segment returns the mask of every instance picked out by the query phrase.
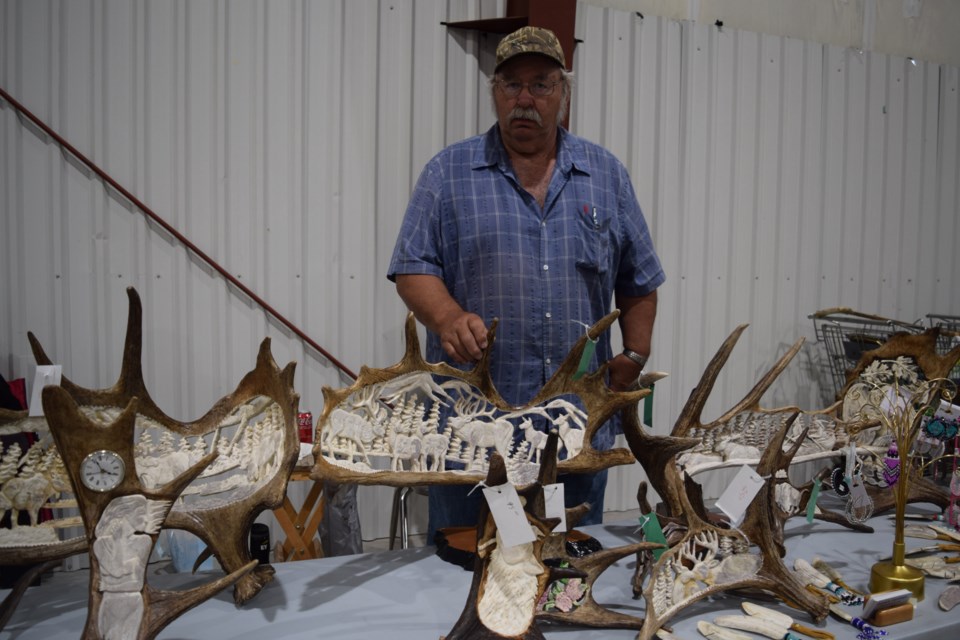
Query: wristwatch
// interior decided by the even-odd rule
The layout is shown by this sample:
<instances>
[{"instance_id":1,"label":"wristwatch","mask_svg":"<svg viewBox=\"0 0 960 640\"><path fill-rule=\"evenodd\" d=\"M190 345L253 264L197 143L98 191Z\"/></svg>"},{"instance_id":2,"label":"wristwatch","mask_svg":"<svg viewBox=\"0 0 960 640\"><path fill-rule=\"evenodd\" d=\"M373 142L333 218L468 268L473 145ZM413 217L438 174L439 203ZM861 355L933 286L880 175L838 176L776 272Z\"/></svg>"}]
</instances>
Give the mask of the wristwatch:
<instances>
[{"instance_id":1,"label":"wristwatch","mask_svg":"<svg viewBox=\"0 0 960 640\"><path fill-rule=\"evenodd\" d=\"M625 348L622 352L623 355L631 360L635 363L642 369L644 368L648 358L634 351Z\"/></svg>"}]
</instances>

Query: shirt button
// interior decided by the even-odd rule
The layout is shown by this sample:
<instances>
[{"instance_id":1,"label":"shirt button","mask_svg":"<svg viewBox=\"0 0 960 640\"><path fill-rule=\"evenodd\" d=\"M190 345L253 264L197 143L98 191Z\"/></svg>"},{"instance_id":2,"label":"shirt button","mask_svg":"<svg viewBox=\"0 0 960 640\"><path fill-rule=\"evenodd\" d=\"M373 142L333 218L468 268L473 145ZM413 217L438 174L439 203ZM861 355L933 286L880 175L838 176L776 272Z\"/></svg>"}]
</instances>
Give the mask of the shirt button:
<instances>
[{"instance_id":1,"label":"shirt button","mask_svg":"<svg viewBox=\"0 0 960 640\"><path fill-rule=\"evenodd\" d=\"M543 270L546 271L549 269L549 266L546 264L543 265Z\"/></svg>"},{"instance_id":2,"label":"shirt button","mask_svg":"<svg viewBox=\"0 0 960 640\"><path fill-rule=\"evenodd\" d=\"M549 319L550 317L551 319L552 315L550 312L546 312L545 315L545 317Z\"/></svg>"},{"instance_id":3,"label":"shirt button","mask_svg":"<svg viewBox=\"0 0 960 640\"><path fill-rule=\"evenodd\" d=\"M544 221L542 222L541 223L541 227L546 227L546 222Z\"/></svg>"},{"instance_id":4,"label":"shirt button","mask_svg":"<svg viewBox=\"0 0 960 640\"><path fill-rule=\"evenodd\" d=\"M547 364L551 364L551 360L549 357L545 359L545 363Z\"/></svg>"}]
</instances>

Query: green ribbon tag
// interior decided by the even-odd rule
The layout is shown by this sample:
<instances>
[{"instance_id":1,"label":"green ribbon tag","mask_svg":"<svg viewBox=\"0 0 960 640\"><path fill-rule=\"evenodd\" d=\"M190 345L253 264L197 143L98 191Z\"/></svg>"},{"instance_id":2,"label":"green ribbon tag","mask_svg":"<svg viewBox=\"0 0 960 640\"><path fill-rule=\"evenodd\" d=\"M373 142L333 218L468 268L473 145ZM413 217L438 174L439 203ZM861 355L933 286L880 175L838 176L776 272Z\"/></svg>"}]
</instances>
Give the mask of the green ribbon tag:
<instances>
[{"instance_id":1,"label":"green ribbon tag","mask_svg":"<svg viewBox=\"0 0 960 640\"><path fill-rule=\"evenodd\" d=\"M658 561L663 553L668 550L667 546L667 541L656 514L652 512L649 514L641 515L639 519L644 535L645 541L659 543L666 545L663 548L652 551L654 561Z\"/></svg>"},{"instance_id":2,"label":"green ribbon tag","mask_svg":"<svg viewBox=\"0 0 960 640\"><path fill-rule=\"evenodd\" d=\"M806 519L808 523L812 523L814 519L816 504L818 498L821 490L821 482L819 478L815 478L810 497L807 503L806 512Z\"/></svg>"},{"instance_id":3,"label":"green ribbon tag","mask_svg":"<svg viewBox=\"0 0 960 640\"><path fill-rule=\"evenodd\" d=\"M586 344L576 372L573 376L574 380L580 379L587 371L587 369L593 357L598 340L590 340L589 337Z\"/></svg>"},{"instance_id":4,"label":"green ribbon tag","mask_svg":"<svg viewBox=\"0 0 960 640\"><path fill-rule=\"evenodd\" d=\"M653 403L654 390L655 384L650 384L650 394L644 399L643 422L645 426L652 427Z\"/></svg>"}]
</instances>

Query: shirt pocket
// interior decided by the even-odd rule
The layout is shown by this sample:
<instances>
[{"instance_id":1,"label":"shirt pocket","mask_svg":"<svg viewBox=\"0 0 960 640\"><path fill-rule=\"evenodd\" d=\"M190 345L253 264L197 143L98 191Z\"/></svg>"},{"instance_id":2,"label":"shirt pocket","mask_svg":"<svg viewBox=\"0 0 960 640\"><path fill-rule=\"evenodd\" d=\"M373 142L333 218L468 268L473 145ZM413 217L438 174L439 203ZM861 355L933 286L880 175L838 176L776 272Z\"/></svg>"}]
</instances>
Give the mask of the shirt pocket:
<instances>
[{"instance_id":1,"label":"shirt pocket","mask_svg":"<svg viewBox=\"0 0 960 640\"><path fill-rule=\"evenodd\" d=\"M609 265L610 243L609 234L610 222L609 218L602 218L598 211L595 218L592 212L589 216L585 213L578 216L577 228L579 235L580 251L575 264L579 269L600 274L606 273Z\"/></svg>"}]
</instances>

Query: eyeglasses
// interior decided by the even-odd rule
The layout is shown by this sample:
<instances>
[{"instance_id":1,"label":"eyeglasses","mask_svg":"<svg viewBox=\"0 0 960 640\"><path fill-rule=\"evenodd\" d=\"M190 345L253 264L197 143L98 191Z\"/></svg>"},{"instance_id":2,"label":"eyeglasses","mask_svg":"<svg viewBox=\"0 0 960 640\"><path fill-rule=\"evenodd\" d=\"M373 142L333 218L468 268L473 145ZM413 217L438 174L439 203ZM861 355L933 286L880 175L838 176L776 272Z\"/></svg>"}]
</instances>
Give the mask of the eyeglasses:
<instances>
[{"instance_id":1,"label":"eyeglasses","mask_svg":"<svg viewBox=\"0 0 960 640\"><path fill-rule=\"evenodd\" d=\"M518 96L525 86L533 97L545 97L553 94L556 86L563 83L560 81L536 81L528 83L524 83L516 81L509 81L499 80L495 83L505 95L512 98Z\"/></svg>"}]
</instances>

